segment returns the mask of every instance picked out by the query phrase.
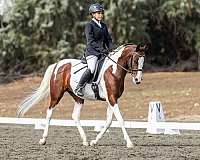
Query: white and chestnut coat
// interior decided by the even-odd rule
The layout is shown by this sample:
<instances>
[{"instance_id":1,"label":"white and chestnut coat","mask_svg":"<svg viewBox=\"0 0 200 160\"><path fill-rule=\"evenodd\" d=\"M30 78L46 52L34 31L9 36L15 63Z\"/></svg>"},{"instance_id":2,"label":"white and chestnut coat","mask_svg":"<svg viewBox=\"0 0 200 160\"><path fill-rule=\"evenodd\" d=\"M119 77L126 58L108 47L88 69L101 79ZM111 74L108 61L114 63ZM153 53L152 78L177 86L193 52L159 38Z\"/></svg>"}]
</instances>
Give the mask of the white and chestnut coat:
<instances>
[{"instance_id":1,"label":"white and chestnut coat","mask_svg":"<svg viewBox=\"0 0 200 160\"><path fill-rule=\"evenodd\" d=\"M118 105L118 100L121 96L124 90L124 80L127 72L131 72L133 75L133 81L137 83L134 84L139 84L142 79L142 70L144 61L145 53L147 49L147 46L142 47L134 45L129 45L127 46L118 47L118 50L109 54L110 59L107 57L104 63L101 73L99 87L101 91L100 92L101 97L105 98L108 104L107 109L107 117L105 125L101 132L97 135L95 139L90 142L90 145L95 145L102 137L111 124L113 114L115 116L121 127L127 147L134 147L129 137L124 125L124 121L121 115ZM19 107L17 115L22 116L33 106L46 97L44 96L50 95L50 103L47 110L46 123L42 137L39 142L41 144L45 144L48 134L48 130L54 107L58 104L64 93L67 92L72 96L75 101L74 108L72 115L73 120L74 120L79 132L85 146L89 145L86 135L81 125L80 120L80 113L85 99L92 99L92 91L89 83L86 85L84 97L79 97L73 92L77 84L75 78L74 72L75 68L79 64L80 60L71 59L67 59L58 62L58 63L49 66L45 73L44 77L41 83L39 88L23 101Z\"/></svg>"}]
</instances>

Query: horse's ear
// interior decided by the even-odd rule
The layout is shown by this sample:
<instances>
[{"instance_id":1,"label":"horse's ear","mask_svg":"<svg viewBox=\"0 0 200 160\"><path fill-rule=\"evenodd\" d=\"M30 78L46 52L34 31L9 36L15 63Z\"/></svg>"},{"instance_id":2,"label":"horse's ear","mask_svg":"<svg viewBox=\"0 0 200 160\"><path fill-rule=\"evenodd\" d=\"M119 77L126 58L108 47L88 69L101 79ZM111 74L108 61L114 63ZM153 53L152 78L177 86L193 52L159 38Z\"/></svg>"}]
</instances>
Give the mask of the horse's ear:
<instances>
[{"instance_id":1,"label":"horse's ear","mask_svg":"<svg viewBox=\"0 0 200 160\"><path fill-rule=\"evenodd\" d=\"M140 51L141 44L138 44L136 48L136 52Z\"/></svg>"},{"instance_id":2,"label":"horse's ear","mask_svg":"<svg viewBox=\"0 0 200 160\"><path fill-rule=\"evenodd\" d=\"M145 44L145 52L148 52L151 47L151 43L149 42Z\"/></svg>"}]
</instances>

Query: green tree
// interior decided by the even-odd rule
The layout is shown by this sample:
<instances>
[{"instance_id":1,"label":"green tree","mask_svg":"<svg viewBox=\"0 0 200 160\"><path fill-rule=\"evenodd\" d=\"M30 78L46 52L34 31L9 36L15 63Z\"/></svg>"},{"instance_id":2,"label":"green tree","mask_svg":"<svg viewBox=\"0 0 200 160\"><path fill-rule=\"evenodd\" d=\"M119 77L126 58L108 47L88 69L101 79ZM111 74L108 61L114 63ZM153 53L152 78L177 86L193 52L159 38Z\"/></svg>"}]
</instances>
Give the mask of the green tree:
<instances>
[{"instance_id":1,"label":"green tree","mask_svg":"<svg viewBox=\"0 0 200 160\"><path fill-rule=\"evenodd\" d=\"M166 65L167 66L171 65L175 67L176 66L188 60L193 55L197 57L199 50L199 34L198 34L200 26L200 18L197 14L199 15L200 9L200 2L193 0L167 0L169 1L161 0L155 1L146 1L146 8L149 12L148 16L149 22L147 31L150 35L152 43L154 44L153 51L156 54L152 58L152 62L162 65ZM197 69L197 65L193 67Z\"/></svg>"},{"instance_id":2,"label":"green tree","mask_svg":"<svg viewBox=\"0 0 200 160\"><path fill-rule=\"evenodd\" d=\"M77 58L81 56L84 51L86 40L85 42L84 28L90 17L88 14L88 6L92 3L97 2L102 3L105 7L105 20L108 25L111 34L116 44L120 45L127 42L138 43L149 41L152 43L151 54L147 55L147 63L151 65L155 65L163 67L180 68L187 61L193 62L189 69L200 69L200 0L108 0L104 1L102 0L96 1L90 0L86 1L60 0L15 0L15 4L12 9L6 17L8 24L6 28L0 28L0 72L9 73L30 73L36 71L44 71L48 65L64 58ZM181 70L185 70L183 66Z\"/></svg>"}]
</instances>

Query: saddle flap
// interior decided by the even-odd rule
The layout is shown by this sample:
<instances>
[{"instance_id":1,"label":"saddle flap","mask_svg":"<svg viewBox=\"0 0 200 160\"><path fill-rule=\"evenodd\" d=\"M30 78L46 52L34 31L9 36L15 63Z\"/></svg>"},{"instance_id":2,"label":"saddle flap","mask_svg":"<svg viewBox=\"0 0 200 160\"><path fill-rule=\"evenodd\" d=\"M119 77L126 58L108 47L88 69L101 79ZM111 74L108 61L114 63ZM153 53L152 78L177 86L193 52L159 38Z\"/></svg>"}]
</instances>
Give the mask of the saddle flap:
<instances>
[{"instance_id":1,"label":"saddle flap","mask_svg":"<svg viewBox=\"0 0 200 160\"><path fill-rule=\"evenodd\" d=\"M77 63L76 64L72 66L71 71L71 78L74 82L78 83L81 77L87 68L87 64L82 63L81 60L77 60Z\"/></svg>"}]
</instances>

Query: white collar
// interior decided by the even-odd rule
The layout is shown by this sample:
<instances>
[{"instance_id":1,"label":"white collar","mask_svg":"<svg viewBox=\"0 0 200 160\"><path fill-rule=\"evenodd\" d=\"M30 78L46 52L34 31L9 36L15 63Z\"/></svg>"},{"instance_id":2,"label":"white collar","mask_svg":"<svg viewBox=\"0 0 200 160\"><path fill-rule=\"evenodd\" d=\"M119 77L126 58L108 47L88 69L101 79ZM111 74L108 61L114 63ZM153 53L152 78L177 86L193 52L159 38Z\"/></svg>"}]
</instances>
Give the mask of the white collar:
<instances>
[{"instance_id":1,"label":"white collar","mask_svg":"<svg viewBox=\"0 0 200 160\"><path fill-rule=\"evenodd\" d=\"M91 19L101 28L102 27L100 21L98 21L94 18Z\"/></svg>"}]
</instances>

